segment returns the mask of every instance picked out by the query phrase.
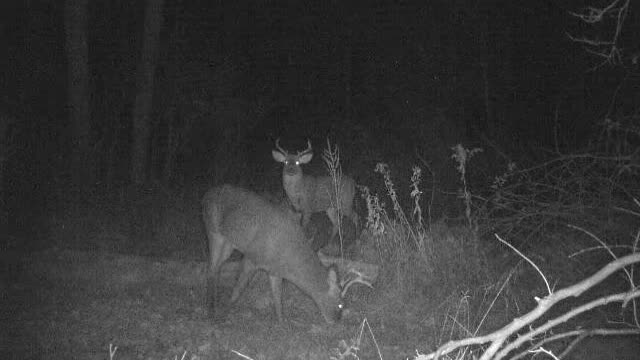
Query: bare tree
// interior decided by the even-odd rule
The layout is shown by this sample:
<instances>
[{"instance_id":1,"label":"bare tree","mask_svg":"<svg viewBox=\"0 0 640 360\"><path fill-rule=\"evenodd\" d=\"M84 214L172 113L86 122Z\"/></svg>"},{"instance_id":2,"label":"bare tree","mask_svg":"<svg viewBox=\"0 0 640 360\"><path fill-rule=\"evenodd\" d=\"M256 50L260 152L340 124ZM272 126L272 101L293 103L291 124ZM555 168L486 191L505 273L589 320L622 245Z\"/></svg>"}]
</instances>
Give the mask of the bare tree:
<instances>
[{"instance_id":1,"label":"bare tree","mask_svg":"<svg viewBox=\"0 0 640 360\"><path fill-rule=\"evenodd\" d=\"M131 151L131 178L134 184L142 184L147 180L150 136L150 120L155 70L156 68L160 29L162 24L162 18L163 0L147 0L145 16L142 52L137 71L136 88L136 95L133 113L133 145Z\"/></svg>"}]
</instances>

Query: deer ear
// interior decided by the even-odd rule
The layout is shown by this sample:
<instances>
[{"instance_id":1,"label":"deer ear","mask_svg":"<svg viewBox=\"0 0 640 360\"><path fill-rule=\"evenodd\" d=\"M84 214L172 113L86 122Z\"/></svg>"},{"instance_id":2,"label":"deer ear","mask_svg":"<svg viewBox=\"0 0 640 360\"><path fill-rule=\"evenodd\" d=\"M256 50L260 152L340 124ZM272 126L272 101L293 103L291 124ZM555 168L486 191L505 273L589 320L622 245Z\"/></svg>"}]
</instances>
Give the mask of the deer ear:
<instances>
[{"instance_id":1,"label":"deer ear","mask_svg":"<svg viewBox=\"0 0 640 360\"><path fill-rule=\"evenodd\" d=\"M298 163L305 164L312 160L313 154L314 153L308 153L300 156L298 160L300 162Z\"/></svg>"},{"instance_id":2,"label":"deer ear","mask_svg":"<svg viewBox=\"0 0 640 360\"><path fill-rule=\"evenodd\" d=\"M280 151L274 150L272 150L272 154L273 158L275 161L284 163L286 159L284 155Z\"/></svg>"}]
</instances>

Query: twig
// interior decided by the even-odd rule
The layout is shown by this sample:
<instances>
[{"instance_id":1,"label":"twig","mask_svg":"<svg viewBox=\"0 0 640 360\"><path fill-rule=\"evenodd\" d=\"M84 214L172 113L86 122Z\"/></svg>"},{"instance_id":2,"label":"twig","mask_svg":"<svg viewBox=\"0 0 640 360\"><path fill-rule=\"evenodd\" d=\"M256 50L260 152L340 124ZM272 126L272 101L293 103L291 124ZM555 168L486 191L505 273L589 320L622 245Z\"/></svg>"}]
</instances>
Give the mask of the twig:
<instances>
[{"instance_id":1,"label":"twig","mask_svg":"<svg viewBox=\"0 0 640 360\"><path fill-rule=\"evenodd\" d=\"M610 248L609 245L600 239L594 234L589 231L578 226L573 225L569 224L568 227L574 229L578 230L584 233L602 245L607 251L611 256L613 259L617 259L617 257ZM631 273L627 269L623 269L627 277L627 278L632 286L633 288L633 278Z\"/></svg>"},{"instance_id":2,"label":"twig","mask_svg":"<svg viewBox=\"0 0 640 360\"><path fill-rule=\"evenodd\" d=\"M536 264L517 249L513 246L501 238L498 234L494 234L497 239L509 247L533 266L543 279L547 288L547 289L549 296L552 292L551 288L546 278L542 272Z\"/></svg>"}]
</instances>

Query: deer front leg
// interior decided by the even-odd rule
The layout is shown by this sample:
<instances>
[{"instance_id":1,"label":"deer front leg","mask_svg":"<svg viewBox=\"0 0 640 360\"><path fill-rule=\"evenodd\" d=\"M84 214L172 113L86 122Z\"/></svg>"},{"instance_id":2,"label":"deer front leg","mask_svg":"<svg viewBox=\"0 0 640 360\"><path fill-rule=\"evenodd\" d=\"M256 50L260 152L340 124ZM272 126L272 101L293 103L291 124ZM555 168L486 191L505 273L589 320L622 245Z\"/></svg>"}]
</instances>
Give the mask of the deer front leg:
<instances>
[{"instance_id":1,"label":"deer front leg","mask_svg":"<svg viewBox=\"0 0 640 360\"><path fill-rule=\"evenodd\" d=\"M304 211L302 212L301 213L301 222L303 229L307 229L306 228L310 220L311 212L308 212Z\"/></svg>"}]
</instances>

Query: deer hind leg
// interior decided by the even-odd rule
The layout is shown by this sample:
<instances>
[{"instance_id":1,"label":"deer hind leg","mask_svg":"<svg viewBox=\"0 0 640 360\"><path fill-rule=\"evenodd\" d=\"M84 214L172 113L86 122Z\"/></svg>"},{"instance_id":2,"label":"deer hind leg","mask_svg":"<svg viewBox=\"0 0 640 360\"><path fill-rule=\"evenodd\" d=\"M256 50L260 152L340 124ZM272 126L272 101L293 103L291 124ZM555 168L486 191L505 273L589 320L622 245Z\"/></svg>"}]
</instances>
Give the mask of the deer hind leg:
<instances>
[{"instance_id":1,"label":"deer hind leg","mask_svg":"<svg viewBox=\"0 0 640 360\"><path fill-rule=\"evenodd\" d=\"M331 207L329 207L326 211L326 213L328 217L332 224L332 230L330 238L329 237L329 241L330 243L338 232L339 229L338 212L335 208Z\"/></svg>"},{"instance_id":2,"label":"deer hind leg","mask_svg":"<svg viewBox=\"0 0 640 360\"><path fill-rule=\"evenodd\" d=\"M352 209L350 209L347 214L347 211L345 211L345 215L351 220L356 228L357 229L359 225L359 217L357 213Z\"/></svg>"}]
</instances>

